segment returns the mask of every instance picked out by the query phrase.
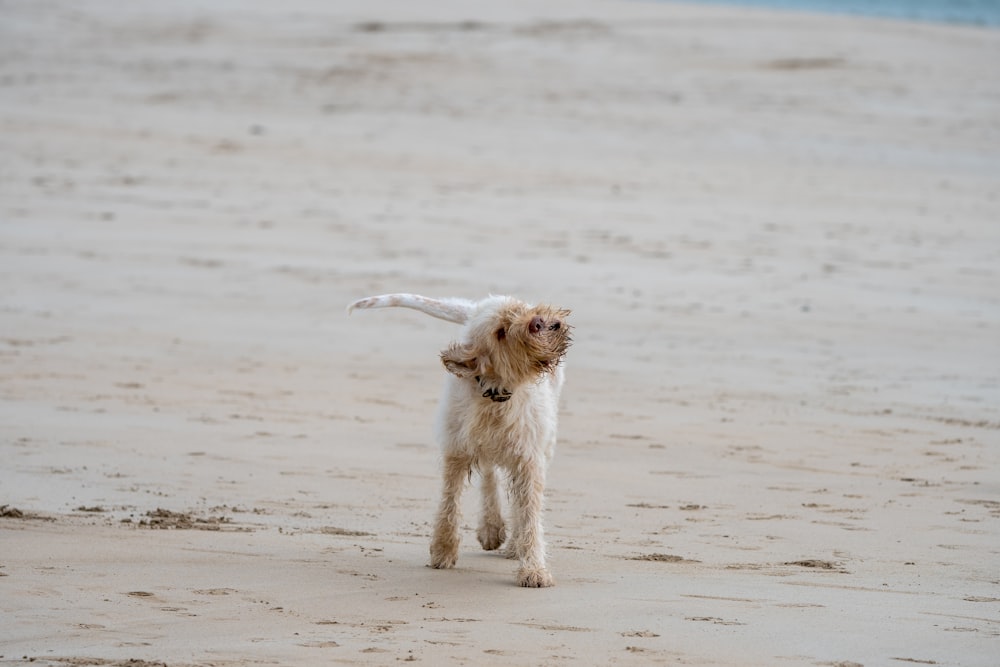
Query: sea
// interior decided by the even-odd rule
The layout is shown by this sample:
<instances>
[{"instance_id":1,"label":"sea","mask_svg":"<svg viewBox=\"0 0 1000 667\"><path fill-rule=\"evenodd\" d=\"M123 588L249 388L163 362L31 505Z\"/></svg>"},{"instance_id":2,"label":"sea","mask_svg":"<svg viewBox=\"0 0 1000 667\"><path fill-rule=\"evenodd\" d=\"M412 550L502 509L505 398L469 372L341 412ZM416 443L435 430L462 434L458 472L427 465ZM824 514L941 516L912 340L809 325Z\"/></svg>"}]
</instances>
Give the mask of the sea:
<instances>
[{"instance_id":1,"label":"sea","mask_svg":"<svg viewBox=\"0 0 1000 667\"><path fill-rule=\"evenodd\" d=\"M811 12L860 15L917 21L974 25L1000 29L1000 0L686 0L698 4L713 4L763 7Z\"/></svg>"}]
</instances>

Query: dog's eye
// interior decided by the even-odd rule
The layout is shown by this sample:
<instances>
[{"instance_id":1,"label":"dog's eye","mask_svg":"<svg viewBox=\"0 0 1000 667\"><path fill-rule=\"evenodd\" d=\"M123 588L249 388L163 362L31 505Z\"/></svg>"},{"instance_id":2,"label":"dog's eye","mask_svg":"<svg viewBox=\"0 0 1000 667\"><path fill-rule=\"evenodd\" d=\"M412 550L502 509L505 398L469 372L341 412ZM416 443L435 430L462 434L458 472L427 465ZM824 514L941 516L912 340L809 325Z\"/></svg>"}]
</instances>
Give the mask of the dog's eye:
<instances>
[{"instance_id":1,"label":"dog's eye","mask_svg":"<svg viewBox=\"0 0 1000 667\"><path fill-rule=\"evenodd\" d=\"M496 332L496 338L499 340L504 340L506 336L506 333L505 328L501 327Z\"/></svg>"}]
</instances>

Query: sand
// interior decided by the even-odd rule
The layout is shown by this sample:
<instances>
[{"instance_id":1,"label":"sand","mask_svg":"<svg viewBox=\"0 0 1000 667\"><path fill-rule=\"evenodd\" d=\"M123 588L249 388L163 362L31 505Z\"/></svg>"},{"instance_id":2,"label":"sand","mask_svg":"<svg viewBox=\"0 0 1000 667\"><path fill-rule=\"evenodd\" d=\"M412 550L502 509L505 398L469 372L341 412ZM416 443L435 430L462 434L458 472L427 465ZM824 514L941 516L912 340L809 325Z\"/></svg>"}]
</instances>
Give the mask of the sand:
<instances>
[{"instance_id":1,"label":"sand","mask_svg":"<svg viewBox=\"0 0 1000 667\"><path fill-rule=\"evenodd\" d=\"M85 665L385 664L996 665L1000 648L1000 30L640 2L167 2L14 0L3 4L0 43L0 664ZM476 493L466 493L463 551L455 571L425 567L439 480L431 418L444 372L437 358L456 328L411 311L343 312L354 298L391 291L470 297L504 292L573 309L575 343L568 356L559 445L550 472L546 523L555 588L525 591L515 585L513 564L474 543Z\"/></svg>"}]
</instances>

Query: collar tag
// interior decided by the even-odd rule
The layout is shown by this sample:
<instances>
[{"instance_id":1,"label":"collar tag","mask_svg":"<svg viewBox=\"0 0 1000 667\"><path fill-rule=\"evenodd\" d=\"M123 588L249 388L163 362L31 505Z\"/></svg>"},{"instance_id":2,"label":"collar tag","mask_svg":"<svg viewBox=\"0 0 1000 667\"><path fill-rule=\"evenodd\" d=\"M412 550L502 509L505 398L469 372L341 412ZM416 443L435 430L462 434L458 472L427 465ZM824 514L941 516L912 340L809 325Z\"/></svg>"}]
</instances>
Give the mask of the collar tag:
<instances>
[{"instance_id":1,"label":"collar tag","mask_svg":"<svg viewBox=\"0 0 1000 667\"><path fill-rule=\"evenodd\" d=\"M482 398L488 398L494 402L505 402L509 400L512 394L510 390L504 388L488 387L484 384L480 376L476 376L475 379L481 388L486 387L482 394Z\"/></svg>"}]
</instances>

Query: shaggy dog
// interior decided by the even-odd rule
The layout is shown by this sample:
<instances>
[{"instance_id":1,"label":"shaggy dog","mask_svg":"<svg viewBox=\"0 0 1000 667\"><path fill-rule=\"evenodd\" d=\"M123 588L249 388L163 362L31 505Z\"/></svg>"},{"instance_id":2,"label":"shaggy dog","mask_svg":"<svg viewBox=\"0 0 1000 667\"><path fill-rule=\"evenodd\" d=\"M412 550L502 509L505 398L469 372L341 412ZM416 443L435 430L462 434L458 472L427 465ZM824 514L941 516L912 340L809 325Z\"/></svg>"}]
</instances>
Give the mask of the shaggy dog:
<instances>
[{"instance_id":1,"label":"shaggy dog","mask_svg":"<svg viewBox=\"0 0 1000 667\"><path fill-rule=\"evenodd\" d=\"M474 469L482 475L482 513L476 536L484 550L496 550L507 540L506 556L520 560L517 583L525 587L547 587L555 583L546 566L542 516L546 469L556 442L558 399L565 378L561 361L571 343L570 328L565 321L570 311L542 305L535 306L507 296L491 296L476 302L459 299L433 299L411 294L392 294L361 299L350 305L348 310L397 306L415 309L438 318L464 325L458 341L450 344L440 355L448 375L439 409L436 429L443 451L443 493L430 549L432 568L454 568L459 554L460 496ZM509 537L501 512L497 480L499 470L507 476L511 508Z\"/></svg>"}]
</instances>

